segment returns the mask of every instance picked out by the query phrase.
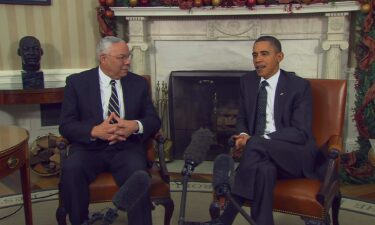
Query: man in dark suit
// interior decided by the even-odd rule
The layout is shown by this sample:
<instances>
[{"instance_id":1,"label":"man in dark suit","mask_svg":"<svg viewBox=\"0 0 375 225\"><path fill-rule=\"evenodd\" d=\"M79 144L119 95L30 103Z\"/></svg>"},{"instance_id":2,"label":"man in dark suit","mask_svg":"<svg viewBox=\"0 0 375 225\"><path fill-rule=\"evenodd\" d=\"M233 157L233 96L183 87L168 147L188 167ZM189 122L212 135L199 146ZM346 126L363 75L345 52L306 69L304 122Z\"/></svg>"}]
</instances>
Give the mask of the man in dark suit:
<instances>
[{"instance_id":1,"label":"man in dark suit","mask_svg":"<svg viewBox=\"0 0 375 225\"><path fill-rule=\"evenodd\" d=\"M273 225L272 207L273 203L273 192L277 179L308 177L313 176L313 164L316 152L316 145L311 131L312 115L312 95L309 82L291 73L281 70L278 65L284 57L279 40L271 36L263 36L256 40L253 47L253 62L256 70L245 75L241 78L240 95L240 107L237 119L237 130L239 134L234 136L236 153L241 156L232 187L231 193L236 201L241 205L248 199L251 203L251 215L258 225ZM204 224L232 224L239 211L230 202L219 219Z\"/></svg>"},{"instance_id":2,"label":"man in dark suit","mask_svg":"<svg viewBox=\"0 0 375 225\"><path fill-rule=\"evenodd\" d=\"M88 218L89 191L88 186L100 172L107 171L111 172L114 176L116 182L120 187L135 171L142 170L147 171L146 149L143 142L160 129L160 122L149 95L149 87L145 79L128 71L130 66L131 56L128 45L121 39L109 36L102 39L99 43L96 50L99 66L90 70L69 76L66 81L66 86L64 92L64 99L61 112L60 133L71 142L70 154L62 167L61 186L62 198L72 224L77 225L83 224ZM151 203L147 193L128 213L128 220L130 225L151 225Z\"/></svg>"}]
</instances>

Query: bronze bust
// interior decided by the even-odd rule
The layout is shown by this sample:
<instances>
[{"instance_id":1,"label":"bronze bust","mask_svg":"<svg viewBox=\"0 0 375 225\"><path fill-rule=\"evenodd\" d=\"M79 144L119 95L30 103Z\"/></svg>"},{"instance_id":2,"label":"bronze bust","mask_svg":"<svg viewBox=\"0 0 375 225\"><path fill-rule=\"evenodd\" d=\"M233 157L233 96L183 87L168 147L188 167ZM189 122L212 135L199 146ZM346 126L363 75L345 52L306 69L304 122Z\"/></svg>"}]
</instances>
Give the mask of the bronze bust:
<instances>
[{"instance_id":1,"label":"bronze bust","mask_svg":"<svg viewBox=\"0 0 375 225\"><path fill-rule=\"evenodd\" d=\"M30 71L34 72L40 70L40 63L41 57L43 54L43 50L38 39L32 36L25 36L19 41L18 55L20 55L22 59L22 67L24 71Z\"/></svg>"},{"instance_id":2,"label":"bronze bust","mask_svg":"<svg viewBox=\"0 0 375 225\"><path fill-rule=\"evenodd\" d=\"M17 51L18 55L22 57L22 80L24 89L35 89L44 88L44 80L43 73L40 69L40 65L41 57L43 54L43 50L41 47L40 41L36 38L32 36L26 36L21 39L19 43L19 47Z\"/></svg>"}]
</instances>

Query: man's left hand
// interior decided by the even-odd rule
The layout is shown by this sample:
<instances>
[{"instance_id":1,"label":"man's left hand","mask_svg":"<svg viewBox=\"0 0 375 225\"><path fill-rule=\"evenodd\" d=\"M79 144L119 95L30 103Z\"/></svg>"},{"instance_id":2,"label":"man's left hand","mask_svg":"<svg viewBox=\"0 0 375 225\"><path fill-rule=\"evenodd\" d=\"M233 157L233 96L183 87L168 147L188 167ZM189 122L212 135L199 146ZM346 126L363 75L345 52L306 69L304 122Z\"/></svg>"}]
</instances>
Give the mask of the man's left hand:
<instances>
[{"instance_id":1,"label":"man's left hand","mask_svg":"<svg viewBox=\"0 0 375 225\"><path fill-rule=\"evenodd\" d=\"M118 128L115 132L116 135L126 138L135 133L139 130L139 127L137 121L133 120L126 120L122 119L117 116L114 117L114 118L117 122L117 128Z\"/></svg>"}]
</instances>

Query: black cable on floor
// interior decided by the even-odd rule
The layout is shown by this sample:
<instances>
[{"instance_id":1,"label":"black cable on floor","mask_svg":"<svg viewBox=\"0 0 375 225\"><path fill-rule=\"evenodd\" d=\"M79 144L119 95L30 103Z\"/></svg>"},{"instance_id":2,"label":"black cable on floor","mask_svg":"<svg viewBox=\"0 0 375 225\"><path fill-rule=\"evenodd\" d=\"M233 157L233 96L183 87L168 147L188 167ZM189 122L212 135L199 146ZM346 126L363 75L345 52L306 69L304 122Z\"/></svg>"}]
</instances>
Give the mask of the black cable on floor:
<instances>
[{"instance_id":1,"label":"black cable on floor","mask_svg":"<svg viewBox=\"0 0 375 225\"><path fill-rule=\"evenodd\" d=\"M23 208L23 204L18 207L20 208L18 208L13 212L5 216L1 217L0 216L0 221L9 217L15 214ZM37 199L41 199L50 197L58 194L58 192L56 193L50 194L45 196L39 197L32 198L34 199L32 200Z\"/></svg>"},{"instance_id":2,"label":"black cable on floor","mask_svg":"<svg viewBox=\"0 0 375 225\"><path fill-rule=\"evenodd\" d=\"M58 195L58 192L54 193L44 196L40 197L36 197L32 199L34 200L35 199L41 199L50 197L56 195Z\"/></svg>"},{"instance_id":3,"label":"black cable on floor","mask_svg":"<svg viewBox=\"0 0 375 225\"><path fill-rule=\"evenodd\" d=\"M13 212L7 215L0 218L0 221L9 217L15 214L23 208L23 205L20 205L18 209L17 209Z\"/></svg>"}]
</instances>

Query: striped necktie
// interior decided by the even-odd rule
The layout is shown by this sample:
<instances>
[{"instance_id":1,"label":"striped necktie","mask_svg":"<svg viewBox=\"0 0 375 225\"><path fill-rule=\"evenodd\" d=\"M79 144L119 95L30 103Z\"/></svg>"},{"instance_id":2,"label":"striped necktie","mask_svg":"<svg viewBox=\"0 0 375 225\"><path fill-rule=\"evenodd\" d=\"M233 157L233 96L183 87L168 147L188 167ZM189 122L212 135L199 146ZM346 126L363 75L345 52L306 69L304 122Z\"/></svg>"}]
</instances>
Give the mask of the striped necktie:
<instances>
[{"instance_id":1,"label":"striped necktie","mask_svg":"<svg viewBox=\"0 0 375 225\"><path fill-rule=\"evenodd\" d=\"M111 86L111 95L109 100L108 111L108 116L113 112L119 117L120 117L119 108L119 102L117 93L116 88L116 82L115 80L111 80L110 82ZM116 121L112 120L111 123L116 123Z\"/></svg>"},{"instance_id":2,"label":"striped necktie","mask_svg":"<svg viewBox=\"0 0 375 225\"><path fill-rule=\"evenodd\" d=\"M261 82L261 85L258 93L257 102L256 121L255 131L255 135L264 135L265 130L266 126L266 117L267 97L267 93L266 86L268 86L268 84L266 80L265 80Z\"/></svg>"}]
</instances>

